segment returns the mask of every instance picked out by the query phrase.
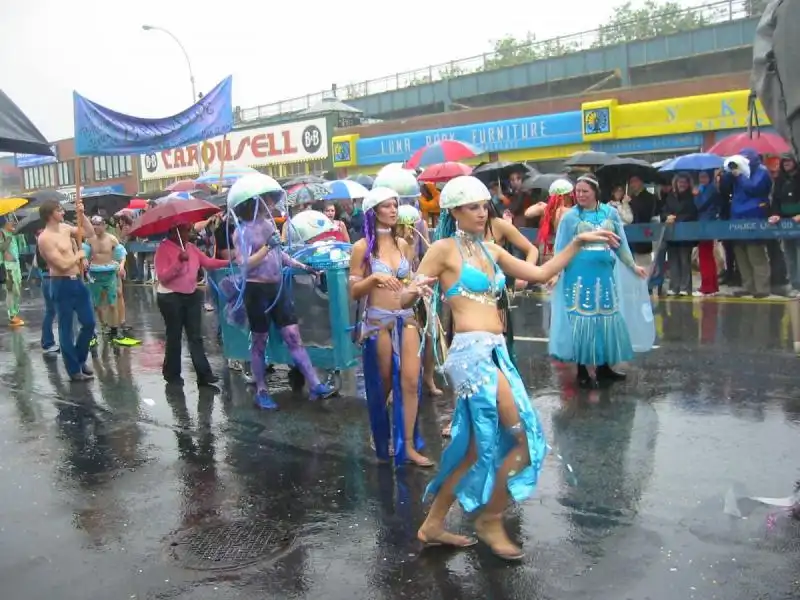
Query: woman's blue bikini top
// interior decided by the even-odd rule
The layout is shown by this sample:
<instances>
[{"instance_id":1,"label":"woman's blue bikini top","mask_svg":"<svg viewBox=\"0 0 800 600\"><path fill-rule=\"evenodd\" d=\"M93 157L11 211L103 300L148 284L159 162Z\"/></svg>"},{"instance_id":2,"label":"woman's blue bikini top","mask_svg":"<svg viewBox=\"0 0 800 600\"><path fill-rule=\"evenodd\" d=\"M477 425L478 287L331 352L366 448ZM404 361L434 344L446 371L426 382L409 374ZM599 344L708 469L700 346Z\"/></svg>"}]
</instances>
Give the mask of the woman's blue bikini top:
<instances>
[{"instance_id":1,"label":"woman's blue bikini top","mask_svg":"<svg viewBox=\"0 0 800 600\"><path fill-rule=\"evenodd\" d=\"M370 259L370 268L373 273L382 273L394 276L395 277L400 280L405 279L410 275L410 264L405 256L402 257L396 272L388 265L379 259L371 256Z\"/></svg>"},{"instance_id":2,"label":"woman's blue bikini top","mask_svg":"<svg viewBox=\"0 0 800 600\"><path fill-rule=\"evenodd\" d=\"M494 273L493 281L480 269L468 263L464 255L461 241L455 240L463 260L459 278L452 287L445 292L445 298L451 298L458 295L483 303L496 303L498 298L505 286L506 279L504 274L481 242L480 246L491 263Z\"/></svg>"}]
</instances>

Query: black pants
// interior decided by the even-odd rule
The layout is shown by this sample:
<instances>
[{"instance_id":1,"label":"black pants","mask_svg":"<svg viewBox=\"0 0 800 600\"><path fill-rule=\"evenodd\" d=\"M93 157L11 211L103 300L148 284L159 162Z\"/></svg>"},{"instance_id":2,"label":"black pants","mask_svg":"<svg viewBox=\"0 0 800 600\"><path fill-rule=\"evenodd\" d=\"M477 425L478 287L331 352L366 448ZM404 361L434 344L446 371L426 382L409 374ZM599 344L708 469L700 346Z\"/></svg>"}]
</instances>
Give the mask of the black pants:
<instances>
[{"instance_id":1,"label":"black pants","mask_svg":"<svg viewBox=\"0 0 800 600\"><path fill-rule=\"evenodd\" d=\"M166 331L166 345L162 373L165 379L169 381L179 378L181 374L181 349L183 333L185 330L191 358L194 368L199 380L210 377L212 372L204 350L202 335L201 321L203 296L198 290L191 294L169 293L157 293L157 303L165 323Z\"/></svg>"}]
</instances>

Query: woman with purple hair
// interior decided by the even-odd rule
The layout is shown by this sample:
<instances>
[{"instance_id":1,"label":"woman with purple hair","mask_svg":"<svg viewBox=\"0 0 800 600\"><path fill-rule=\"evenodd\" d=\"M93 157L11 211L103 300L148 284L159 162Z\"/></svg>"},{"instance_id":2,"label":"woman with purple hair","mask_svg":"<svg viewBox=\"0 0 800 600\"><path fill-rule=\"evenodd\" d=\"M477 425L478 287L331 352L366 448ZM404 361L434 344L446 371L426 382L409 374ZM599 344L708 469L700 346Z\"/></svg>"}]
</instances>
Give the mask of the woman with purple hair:
<instances>
[{"instance_id":1,"label":"woman with purple hair","mask_svg":"<svg viewBox=\"0 0 800 600\"><path fill-rule=\"evenodd\" d=\"M421 195L420 185L413 170L401 168L395 165L388 165L379 172L375 179L374 187L384 187L394 190L397 194L399 206L411 205L419 211L419 202ZM413 255L412 268L415 270L430 244L430 235L428 227L424 219L420 216L413 225L414 238L411 244ZM440 396L444 393L437 386L435 380L435 366L431 343L426 343L423 358L423 382L425 390L432 396ZM427 321L427 317L424 313L424 306L417 306L418 319L421 323Z\"/></svg>"},{"instance_id":2,"label":"woman with purple hair","mask_svg":"<svg viewBox=\"0 0 800 600\"><path fill-rule=\"evenodd\" d=\"M411 464L427 469L435 464L419 452L423 446L417 425L420 373L420 332L413 310L402 308L402 296L415 293L418 288L411 283L411 264L414 260L414 250L397 234L398 194L392 189L375 186L364 200L364 237L353 245L350 264L350 293L355 300L367 299L361 334L366 395L375 451L380 460L388 461L390 456L389 441L393 441L395 465ZM393 405L391 427L387 404L391 392Z\"/></svg>"}]
</instances>

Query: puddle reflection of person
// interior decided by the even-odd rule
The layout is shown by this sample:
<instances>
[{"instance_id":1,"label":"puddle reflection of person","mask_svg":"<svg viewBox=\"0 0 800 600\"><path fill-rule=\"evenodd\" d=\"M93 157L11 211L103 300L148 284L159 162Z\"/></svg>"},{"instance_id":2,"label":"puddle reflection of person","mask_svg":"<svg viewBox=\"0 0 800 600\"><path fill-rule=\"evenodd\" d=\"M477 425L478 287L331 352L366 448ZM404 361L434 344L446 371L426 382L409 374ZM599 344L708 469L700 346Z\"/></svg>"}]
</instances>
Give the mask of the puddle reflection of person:
<instances>
[{"instance_id":1,"label":"puddle reflection of person","mask_svg":"<svg viewBox=\"0 0 800 600\"><path fill-rule=\"evenodd\" d=\"M509 355L503 333L504 327L496 304L505 287L505 273L522 280L544 282L563 269L585 243L618 244L619 238L611 231L589 231L579 234L552 260L540 267L516 258L500 247L484 241L490 191L476 177L462 176L447 182L440 197L441 214L435 242L423 258L416 281L422 286L434 279L439 281L433 296L433 315L438 304L438 284L444 289L444 297L450 304L455 334L444 366L456 396L451 442L443 452L440 471L427 488L426 495L435 496L428 515L418 532L419 540L428 545L447 545L462 548L474 545L477 540L447 532L443 522L456 498L467 512L481 511L475 523L479 539L485 542L496 556L505 560L521 560L525 553L509 539L503 524L503 514L511 498L517 501L525 500L534 492L546 452L546 444L541 422L531 403L525 386ZM409 295L403 305L412 306L419 299Z\"/></svg>"}]
</instances>

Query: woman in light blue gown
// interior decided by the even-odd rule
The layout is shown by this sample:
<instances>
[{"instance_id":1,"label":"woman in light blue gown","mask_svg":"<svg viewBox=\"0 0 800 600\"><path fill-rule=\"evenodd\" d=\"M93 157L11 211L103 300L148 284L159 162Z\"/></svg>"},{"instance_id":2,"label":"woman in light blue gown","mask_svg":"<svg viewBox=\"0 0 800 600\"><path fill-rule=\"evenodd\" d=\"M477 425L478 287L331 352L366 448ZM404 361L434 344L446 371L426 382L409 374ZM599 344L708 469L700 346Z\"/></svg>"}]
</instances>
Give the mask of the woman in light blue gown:
<instances>
[{"instance_id":1,"label":"woman in light blue gown","mask_svg":"<svg viewBox=\"0 0 800 600\"><path fill-rule=\"evenodd\" d=\"M600 192L597 180L591 174L578 178L575 188L577 205L564 214L558 226L555 245L556 252L563 250L578 236L588 231L612 231L621 238L621 245L613 249L602 243L585 245L559 278L552 295L551 322L549 346L550 354L556 359L577 364L579 385L586 388L597 388L599 383L625 379L625 375L612 369L612 365L632 360L635 351L647 351L652 347L655 335L653 316L646 284L647 270L635 264L627 243L622 222L615 208L599 202ZM596 366L594 378L589 372L587 366Z\"/></svg>"},{"instance_id":2,"label":"woman in light blue gown","mask_svg":"<svg viewBox=\"0 0 800 600\"><path fill-rule=\"evenodd\" d=\"M497 303L505 284L505 274L527 281L546 281L563 269L585 243L617 244L619 239L612 231L588 231L578 236L550 261L541 267L518 259L496 245L484 241L490 195L486 186L474 177L464 176L448 181L440 197L441 215L437 231L438 241L431 246L421 262L415 285L424 285L436 279L431 315L435 315L440 289L451 309L455 333L444 367L456 398L451 441L443 453L439 472L427 488L426 495L435 496L428 515L418 533L418 539L426 545L462 547L473 546L478 540L446 532L444 519L456 498L467 512L480 511L475 524L478 538L489 546L494 554L506 560L520 560L525 555L509 538L503 526L502 517L510 498L521 502L534 492L546 452L543 428L522 381L509 356ZM419 300L410 294L402 303L409 307ZM437 324L429 322L435 344L437 340Z\"/></svg>"}]
</instances>

